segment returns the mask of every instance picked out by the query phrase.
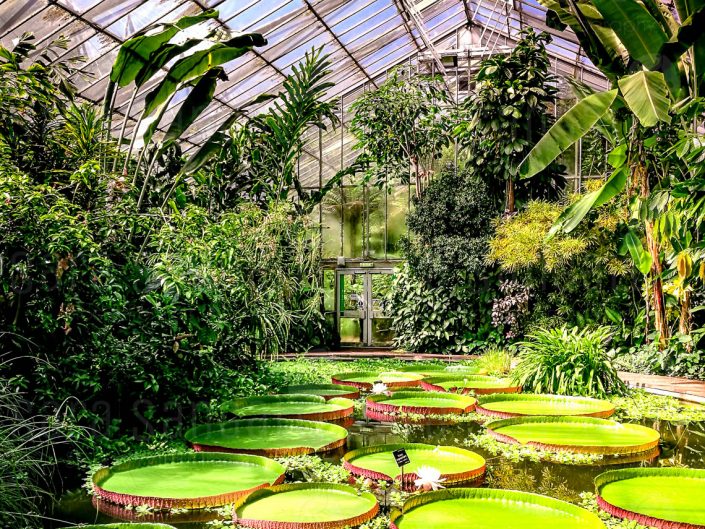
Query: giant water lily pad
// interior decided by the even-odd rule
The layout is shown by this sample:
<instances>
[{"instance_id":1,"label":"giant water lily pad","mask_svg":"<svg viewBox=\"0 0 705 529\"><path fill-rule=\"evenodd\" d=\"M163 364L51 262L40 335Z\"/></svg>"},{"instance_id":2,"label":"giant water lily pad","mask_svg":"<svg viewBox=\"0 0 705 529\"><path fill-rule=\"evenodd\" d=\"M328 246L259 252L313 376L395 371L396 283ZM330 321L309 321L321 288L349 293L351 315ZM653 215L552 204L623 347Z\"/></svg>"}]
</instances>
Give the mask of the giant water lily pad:
<instances>
[{"instance_id":1,"label":"giant water lily pad","mask_svg":"<svg viewBox=\"0 0 705 529\"><path fill-rule=\"evenodd\" d=\"M284 387L280 392L282 394L304 394L317 395L329 399L337 397L344 398L355 399L359 397L360 393L359 389L353 386L349 386L337 384L308 384L306 385L297 385Z\"/></svg>"},{"instance_id":2,"label":"giant water lily pad","mask_svg":"<svg viewBox=\"0 0 705 529\"><path fill-rule=\"evenodd\" d=\"M433 364L415 363L401 368L397 371L416 373L426 377L452 375L462 377L468 375L481 375L487 373L478 367L469 365L459 364Z\"/></svg>"},{"instance_id":3,"label":"giant water lily pad","mask_svg":"<svg viewBox=\"0 0 705 529\"><path fill-rule=\"evenodd\" d=\"M239 417L272 417L329 421L343 419L352 415L354 410L354 401L338 397L327 400L323 396L311 395L292 395L276 395L235 399L223 405L223 410L231 413Z\"/></svg>"},{"instance_id":4,"label":"giant water lily pad","mask_svg":"<svg viewBox=\"0 0 705 529\"><path fill-rule=\"evenodd\" d=\"M605 525L595 514L574 505L548 497L530 493L504 490L459 488L460 489L447 489L415 496L406 501L401 512L393 513L390 525L390 529L466 529L470 528L495 529L605 529Z\"/></svg>"},{"instance_id":5,"label":"giant water lily pad","mask_svg":"<svg viewBox=\"0 0 705 529\"><path fill-rule=\"evenodd\" d=\"M671 529L688 529L705 528L705 509L702 504L705 497L705 470L699 470L679 468L634 468L610 471L600 475L595 479L599 505L602 509L615 516L634 520L643 525Z\"/></svg>"},{"instance_id":6,"label":"giant water lily pad","mask_svg":"<svg viewBox=\"0 0 705 529\"><path fill-rule=\"evenodd\" d=\"M239 453L248 453L273 457L278 457L307 454L332 450L344 446L348 433L345 428L330 423L291 419L278 419L264 418L262 419L246 419L223 423L202 425L197 426L187 431L185 437L197 451L225 451Z\"/></svg>"},{"instance_id":7,"label":"giant water lily pad","mask_svg":"<svg viewBox=\"0 0 705 529\"><path fill-rule=\"evenodd\" d=\"M360 525L377 515L379 507L374 495L366 492L359 493L355 488L345 485L322 483L299 483L278 486L256 492L236 504L234 519L242 526L260 529L333 529Z\"/></svg>"},{"instance_id":8,"label":"giant water lily pad","mask_svg":"<svg viewBox=\"0 0 705 529\"><path fill-rule=\"evenodd\" d=\"M382 421L396 421L400 415L418 415L422 416L437 415L456 415L471 412L475 407L476 399L468 396L449 393L418 391L400 391L389 395L383 394L369 396L366 401L366 413L369 418Z\"/></svg>"},{"instance_id":9,"label":"giant water lily pad","mask_svg":"<svg viewBox=\"0 0 705 529\"><path fill-rule=\"evenodd\" d=\"M611 416L615 410L614 405L607 401L584 397L578 397L535 394L497 394L483 396L478 399L477 411L483 414L495 417L504 418L523 416L587 416L603 418Z\"/></svg>"},{"instance_id":10,"label":"giant water lily pad","mask_svg":"<svg viewBox=\"0 0 705 529\"><path fill-rule=\"evenodd\" d=\"M465 449L447 446L439 446L417 443L388 444L366 447L354 450L345 454L343 458L343 466L354 475L377 480L392 481L401 477L401 473L392 452L399 449L404 449L409 457L410 463L404 467L404 476L403 487L407 490L414 490L414 481L419 478L418 472L421 467L431 467L438 470L445 486L458 484L476 480L484 474L486 466L484 457Z\"/></svg>"},{"instance_id":11,"label":"giant water lily pad","mask_svg":"<svg viewBox=\"0 0 705 529\"><path fill-rule=\"evenodd\" d=\"M484 375L470 375L455 374L451 375L443 375L431 376L421 381L421 387L430 391L436 391L460 393L488 394L497 393L516 393L520 391L521 387L514 384L508 379L500 378Z\"/></svg>"},{"instance_id":12,"label":"giant water lily pad","mask_svg":"<svg viewBox=\"0 0 705 529\"><path fill-rule=\"evenodd\" d=\"M487 424L488 433L503 442L530 445L541 449L603 454L634 454L652 450L658 446L660 435L658 431L644 426L633 424L623 424L610 420L588 417L520 417L495 421Z\"/></svg>"},{"instance_id":13,"label":"giant water lily pad","mask_svg":"<svg viewBox=\"0 0 705 529\"><path fill-rule=\"evenodd\" d=\"M363 390L370 390L376 382L381 382L391 389L418 386L420 381L425 377L421 374L410 372L390 371L388 372L352 372L335 374L331 377L334 384L353 386Z\"/></svg>"},{"instance_id":14,"label":"giant water lily pad","mask_svg":"<svg viewBox=\"0 0 705 529\"><path fill-rule=\"evenodd\" d=\"M146 505L158 509L186 508L193 509L225 505L240 497L260 488L279 483L284 479L285 468L275 461L260 456L219 453L193 453L142 458L100 469L92 476L93 489L104 500L123 505Z\"/></svg>"}]
</instances>

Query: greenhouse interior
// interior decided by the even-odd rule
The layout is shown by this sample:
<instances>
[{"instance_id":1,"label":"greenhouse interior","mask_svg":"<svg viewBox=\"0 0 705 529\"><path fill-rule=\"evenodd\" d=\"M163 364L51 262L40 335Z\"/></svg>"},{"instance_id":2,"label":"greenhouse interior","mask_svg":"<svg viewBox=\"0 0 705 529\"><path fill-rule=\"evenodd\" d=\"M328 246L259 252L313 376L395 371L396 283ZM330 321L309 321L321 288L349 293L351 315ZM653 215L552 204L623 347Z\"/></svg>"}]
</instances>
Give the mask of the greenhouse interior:
<instances>
[{"instance_id":1,"label":"greenhouse interior","mask_svg":"<svg viewBox=\"0 0 705 529\"><path fill-rule=\"evenodd\" d=\"M0 527L11 529L344 529L705 529L705 101L705 0L1 0L0 13Z\"/></svg>"}]
</instances>

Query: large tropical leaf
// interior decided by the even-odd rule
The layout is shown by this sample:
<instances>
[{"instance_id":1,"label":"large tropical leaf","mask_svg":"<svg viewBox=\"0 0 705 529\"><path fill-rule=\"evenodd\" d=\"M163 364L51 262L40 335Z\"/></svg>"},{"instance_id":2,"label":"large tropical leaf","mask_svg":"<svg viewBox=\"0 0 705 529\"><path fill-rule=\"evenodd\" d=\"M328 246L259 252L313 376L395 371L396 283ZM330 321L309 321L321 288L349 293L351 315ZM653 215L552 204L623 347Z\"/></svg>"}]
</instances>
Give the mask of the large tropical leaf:
<instances>
[{"instance_id":1,"label":"large tropical leaf","mask_svg":"<svg viewBox=\"0 0 705 529\"><path fill-rule=\"evenodd\" d=\"M180 138L184 131L188 128L213 100L215 89L219 80L227 79L223 67L215 67L202 76L191 90L173 120L162 142L165 144L172 142Z\"/></svg>"},{"instance_id":2,"label":"large tropical leaf","mask_svg":"<svg viewBox=\"0 0 705 529\"><path fill-rule=\"evenodd\" d=\"M569 233L575 229L583 219L593 208L601 206L623 191L626 185L628 170L624 165L615 171L600 189L586 195L581 199L566 209L559 217L549 232L549 238L560 232Z\"/></svg>"},{"instance_id":3,"label":"large tropical leaf","mask_svg":"<svg viewBox=\"0 0 705 529\"><path fill-rule=\"evenodd\" d=\"M621 130L617 125L612 112L607 112L596 122L595 127L606 140L612 145L616 145L617 141L617 136L621 134ZM578 101L580 101L596 93L597 93L592 87L574 78L567 78L566 80L571 86Z\"/></svg>"},{"instance_id":4,"label":"large tropical leaf","mask_svg":"<svg viewBox=\"0 0 705 529\"><path fill-rule=\"evenodd\" d=\"M705 0L675 0L675 4L681 21L682 22L689 18L697 11L705 7Z\"/></svg>"},{"instance_id":5,"label":"large tropical leaf","mask_svg":"<svg viewBox=\"0 0 705 529\"><path fill-rule=\"evenodd\" d=\"M647 275L651 269L652 265L652 257L644 248L640 239L632 229L630 228L624 238L624 242L637 268L643 275Z\"/></svg>"},{"instance_id":6,"label":"large tropical leaf","mask_svg":"<svg viewBox=\"0 0 705 529\"><path fill-rule=\"evenodd\" d=\"M589 3L583 2L578 3L578 12L566 5L566 2L557 0L538 0L540 4L547 8L551 17L557 17L560 22L568 26L573 30L585 52L595 65L612 81L625 72L624 49L621 43L617 44L619 40L608 32L612 30L605 25L604 21L597 23ZM555 26L555 19L552 24Z\"/></svg>"},{"instance_id":7,"label":"large tropical leaf","mask_svg":"<svg viewBox=\"0 0 705 529\"><path fill-rule=\"evenodd\" d=\"M196 51L177 61L171 68L163 80L145 97L145 107L143 113L144 117L148 116L167 100L182 84L202 75L211 68L221 65L238 57L249 51L255 46L261 46L267 43L262 35L255 33L242 34L223 42L214 42L207 48Z\"/></svg>"},{"instance_id":8,"label":"large tropical leaf","mask_svg":"<svg viewBox=\"0 0 705 529\"><path fill-rule=\"evenodd\" d=\"M659 72L641 71L635 74L620 79L618 83L623 96L628 106L637 117L643 127L652 127L661 122L670 123L671 119L669 112L671 105L668 88L663 73Z\"/></svg>"},{"instance_id":9,"label":"large tropical leaf","mask_svg":"<svg viewBox=\"0 0 705 529\"><path fill-rule=\"evenodd\" d=\"M520 167L520 174L522 178L530 178L542 171L562 153L593 128L598 121L607 113L617 97L618 89L607 92L597 93L589 96L580 101L557 121L546 134L535 146L522 163Z\"/></svg>"},{"instance_id":10,"label":"large tropical leaf","mask_svg":"<svg viewBox=\"0 0 705 529\"><path fill-rule=\"evenodd\" d=\"M595 5L609 25L616 33L633 58L643 64L647 69L652 69L659 65L661 48L668 40L667 34L656 19L651 15L643 3L636 0L592 0Z\"/></svg>"}]
</instances>

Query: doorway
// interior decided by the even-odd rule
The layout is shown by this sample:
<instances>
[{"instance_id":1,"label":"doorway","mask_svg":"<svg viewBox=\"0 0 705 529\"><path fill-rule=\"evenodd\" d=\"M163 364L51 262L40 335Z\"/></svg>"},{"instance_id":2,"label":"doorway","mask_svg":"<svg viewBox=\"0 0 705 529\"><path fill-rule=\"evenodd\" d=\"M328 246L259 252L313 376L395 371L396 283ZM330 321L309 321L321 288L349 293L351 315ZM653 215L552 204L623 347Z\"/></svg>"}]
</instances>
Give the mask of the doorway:
<instances>
[{"instance_id":1,"label":"doorway","mask_svg":"<svg viewBox=\"0 0 705 529\"><path fill-rule=\"evenodd\" d=\"M394 335L391 326L391 318L385 314L385 297L390 291L393 278L393 269L376 268L372 269L348 268L336 270L336 297L335 301L336 313L336 323L342 347L391 347Z\"/></svg>"}]
</instances>

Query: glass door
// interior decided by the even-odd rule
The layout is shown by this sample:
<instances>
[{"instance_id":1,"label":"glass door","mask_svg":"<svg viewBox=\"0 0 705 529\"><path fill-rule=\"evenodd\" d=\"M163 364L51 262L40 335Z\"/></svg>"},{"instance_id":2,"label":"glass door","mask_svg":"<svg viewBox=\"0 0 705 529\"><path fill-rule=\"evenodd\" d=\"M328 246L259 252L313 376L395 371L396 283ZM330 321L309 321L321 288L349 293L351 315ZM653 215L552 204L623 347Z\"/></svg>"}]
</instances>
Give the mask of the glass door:
<instances>
[{"instance_id":1,"label":"glass door","mask_svg":"<svg viewBox=\"0 0 705 529\"><path fill-rule=\"evenodd\" d=\"M338 269L336 273L336 310L337 322L341 345L346 347L355 346L371 346L384 347L391 346L393 335L391 328L391 320L385 313L385 297L391 288L392 274L392 269L376 269L372 270L356 269Z\"/></svg>"}]
</instances>

